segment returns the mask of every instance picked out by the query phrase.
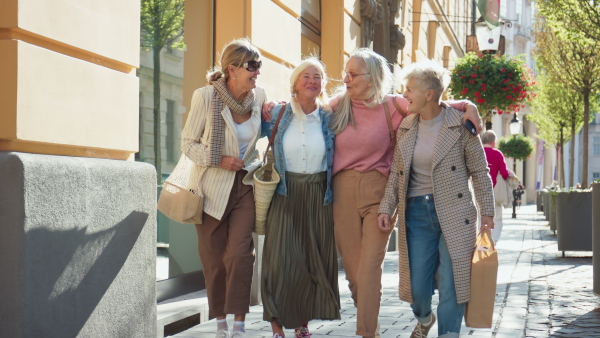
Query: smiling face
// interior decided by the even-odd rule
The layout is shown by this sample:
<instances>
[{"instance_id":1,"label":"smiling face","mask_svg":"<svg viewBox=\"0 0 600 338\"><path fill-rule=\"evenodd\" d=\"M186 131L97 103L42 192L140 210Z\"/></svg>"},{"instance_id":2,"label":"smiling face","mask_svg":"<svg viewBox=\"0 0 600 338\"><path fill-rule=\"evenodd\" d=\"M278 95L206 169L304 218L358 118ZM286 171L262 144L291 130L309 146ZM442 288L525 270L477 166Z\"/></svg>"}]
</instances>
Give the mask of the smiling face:
<instances>
[{"instance_id":1,"label":"smiling face","mask_svg":"<svg viewBox=\"0 0 600 338\"><path fill-rule=\"evenodd\" d=\"M407 109L409 113L422 113L427 104L431 100L432 92L434 91L424 89L422 85L418 81L413 78L409 78L407 81L405 86L406 88L403 95L409 102L408 108Z\"/></svg>"},{"instance_id":2,"label":"smiling face","mask_svg":"<svg viewBox=\"0 0 600 338\"><path fill-rule=\"evenodd\" d=\"M296 96L299 100L305 99L309 99L314 100L321 94L322 90L322 75L319 69L314 66L310 66L303 71L297 79L294 87Z\"/></svg>"},{"instance_id":3,"label":"smiling face","mask_svg":"<svg viewBox=\"0 0 600 338\"><path fill-rule=\"evenodd\" d=\"M249 71L242 66L236 67L230 64L229 68L229 79L233 80L233 84L241 91L245 91L250 90L256 88L256 84L257 78L260 73L259 68L254 71Z\"/></svg>"},{"instance_id":4,"label":"smiling face","mask_svg":"<svg viewBox=\"0 0 600 338\"><path fill-rule=\"evenodd\" d=\"M370 99L369 92L372 86L366 65L366 64L361 58L352 57L347 62L345 71L347 75L343 78L346 85L347 92L350 98L358 100L366 100ZM352 77L352 80L349 78Z\"/></svg>"}]
</instances>

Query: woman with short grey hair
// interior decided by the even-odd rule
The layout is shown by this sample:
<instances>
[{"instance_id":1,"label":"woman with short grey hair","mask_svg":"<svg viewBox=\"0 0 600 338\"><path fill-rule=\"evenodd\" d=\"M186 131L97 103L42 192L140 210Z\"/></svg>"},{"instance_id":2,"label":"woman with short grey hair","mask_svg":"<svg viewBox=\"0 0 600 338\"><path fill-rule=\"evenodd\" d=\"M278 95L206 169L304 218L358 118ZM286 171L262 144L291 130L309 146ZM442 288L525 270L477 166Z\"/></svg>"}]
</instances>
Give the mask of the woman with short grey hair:
<instances>
[{"instance_id":1,"label":"woman with short grey hair","mask_svg":"<svg viewBox=\"0 0 600 338\"><path fill-rule=\"evenodd\" d=\"M417 322L411 337L426 337L436 320L431 303L434 290L436 271L438 275L439 304L437 309L439 337L458 337L466 303L470 297L470 272L476 237L477 213L469 186L470 179L481 215L482 226L494 227L494 197L484 151L478 135L473 135L462 126L461 113L441 102L441 97L449 82L449 72L431 60L419 62L408 67L402 77L405 87L404 97L410 102L408 109L411 114L399 126L397 136L398 140L384 197L379 207L378 225L383 232L391 228L390 217L397 209L400 276L400 298L410 303Z\"/></svg>"}]
</instances>

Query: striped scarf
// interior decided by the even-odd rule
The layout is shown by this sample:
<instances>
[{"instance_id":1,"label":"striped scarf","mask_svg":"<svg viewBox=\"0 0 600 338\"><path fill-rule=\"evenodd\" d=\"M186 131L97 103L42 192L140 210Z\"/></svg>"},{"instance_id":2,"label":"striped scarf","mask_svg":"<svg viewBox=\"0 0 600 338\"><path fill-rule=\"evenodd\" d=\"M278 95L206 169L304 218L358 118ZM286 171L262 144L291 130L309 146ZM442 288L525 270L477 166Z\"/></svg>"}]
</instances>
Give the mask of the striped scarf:
<instances>
[{"instance_id":1,"label":"striped scarf","mask_svg":"<svg viewBox=\"0 0 600 338\"><path fill-rule=\"evenodd\" d=\"M254 91L249 91L240 104L232 97L227 88L225 79L222 77L213 83L214 89L212 100L212 131L210 139L209 162L209 166L218 166L221 162L222 150L225 139L225 121L221 114L226 105L234 114L243 115L250 111L254 102Z\"/></svg>"}]
</instances>

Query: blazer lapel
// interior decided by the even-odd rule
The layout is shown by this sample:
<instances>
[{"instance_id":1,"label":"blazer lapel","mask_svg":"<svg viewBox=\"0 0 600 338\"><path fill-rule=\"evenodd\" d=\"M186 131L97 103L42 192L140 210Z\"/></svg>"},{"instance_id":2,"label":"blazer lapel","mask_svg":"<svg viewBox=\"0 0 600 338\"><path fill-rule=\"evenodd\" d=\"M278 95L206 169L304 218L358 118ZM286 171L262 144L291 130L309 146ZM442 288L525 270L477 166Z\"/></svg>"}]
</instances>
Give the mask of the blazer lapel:
<instances>
[{"instance_id":1,"label":"blazer lapel","mask_svg":"<svg viewBox=\"0 0 600 338\"><path fill-rule=\"evenodd\" d=\"M418 132L418 115L414 114L410 115L403 120L399 128L401 129L402 133L400 136L401 141L399 142L400 146L400 151L402 155L403 163L403 169L405 180L410 177L410 171L414 149Z\"/></svg>"},{"instance_id":2,"label":"blazer lapel","mask_svg":"<svg viewBox=\"0 0 600 338\"><path fill-rule=\"evenodd\" d=\"M445 108L445 118L435 145L432 164L432 171L448 153L461 136L462 130L459 128L461 124L461 119L458 112L453 109Z\"/></svg>"},{"instance_id":3,"label":"blazer lapel","mask_svg":"<svg viewBox=\"0 0 600 338\"><path fill-rule=\"evenodd\" d=\"M230 110L226 105L225 108L222 110L221 114L223 117L227 127L235 138L237 139L237 132Z\"/></svg>"}]
</instances>

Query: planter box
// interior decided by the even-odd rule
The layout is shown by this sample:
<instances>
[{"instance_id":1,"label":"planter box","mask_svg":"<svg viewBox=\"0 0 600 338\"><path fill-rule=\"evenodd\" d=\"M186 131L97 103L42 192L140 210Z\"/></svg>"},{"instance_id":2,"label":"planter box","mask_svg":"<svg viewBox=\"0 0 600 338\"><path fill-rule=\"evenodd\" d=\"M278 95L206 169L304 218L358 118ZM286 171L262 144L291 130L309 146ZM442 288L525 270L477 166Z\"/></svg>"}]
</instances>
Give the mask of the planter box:
<instances>
[{"instance_id":1,"label":"planter box","mask_svg":"<svg viewBox=\"0 0 600 338\"><path fill-rule=\"evenodd\" d=\"M593 291L595 294L600 296L600 183L593 183L592 186L592 231L593 245L592 243L593 251Z\"/></svg>"},{"instance_id":2,"label":"planter box","mask_svg":"<svg viewBox=\"0 0 600 338\"><path fill-rule=\"evenodd\" d=\"M592 193L588 191L574 191L572 192L559 192L556 197L556 222L558 234L557 244L560 251L577 251L592 251Z\"/></svg>"},{"instance_id":3,"label":"planter box","mask_svg":"<svg viewBox=\"0 0 600 338\"><path fill-rule=\"evenodd\" d=\"M543 211L543 191L541 190L536 192L536 203L537 211L539 212Z\"/></svg>"}]
</instances>

